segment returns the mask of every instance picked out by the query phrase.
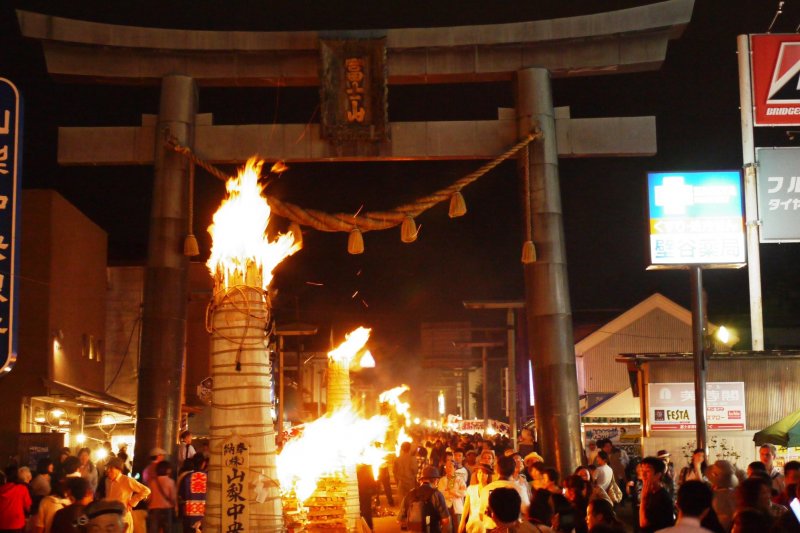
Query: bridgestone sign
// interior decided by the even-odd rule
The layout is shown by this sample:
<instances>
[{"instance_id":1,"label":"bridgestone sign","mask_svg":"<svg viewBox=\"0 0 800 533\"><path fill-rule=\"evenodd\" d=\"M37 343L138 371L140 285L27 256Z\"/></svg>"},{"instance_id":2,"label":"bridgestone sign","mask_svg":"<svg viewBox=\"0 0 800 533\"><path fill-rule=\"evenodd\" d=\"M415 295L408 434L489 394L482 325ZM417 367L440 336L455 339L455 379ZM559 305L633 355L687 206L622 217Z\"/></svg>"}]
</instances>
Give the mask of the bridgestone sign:
<instances>
[{"instance_id":1,"label":"bridgestone sign","mask_svg":"<svg viewBox=\"0 0 800 533\"><path fill-rule=\"evenodd\" d=\"M757 174L758 216L760 223L760 242L765 243L788 242L800 242L800 148L787 147L789 148L756 148Z\"/></svg>"}]
</instances>

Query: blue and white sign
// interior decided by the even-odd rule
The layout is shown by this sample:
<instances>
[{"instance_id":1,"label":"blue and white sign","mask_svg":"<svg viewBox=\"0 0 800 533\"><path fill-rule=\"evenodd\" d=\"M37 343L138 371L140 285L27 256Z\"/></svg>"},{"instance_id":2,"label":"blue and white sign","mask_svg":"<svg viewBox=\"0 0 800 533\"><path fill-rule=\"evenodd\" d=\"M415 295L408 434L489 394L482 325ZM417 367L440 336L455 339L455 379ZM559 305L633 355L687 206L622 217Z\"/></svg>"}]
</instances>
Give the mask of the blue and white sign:
<instances>
[{"instance_id":1,"label":"blue and white sign","mask_svg":"<svg viewBox=\"0 0 800 533\"><path fill-rule=\"evenodd\" d=\"M742 267L746 262L746 248L741 179L739 171L710 171L706 172L653 172L648 174L651 268L679 268L691 265L705 265L713 267Z\"/></svg>"},{"instance_id":2,"label":"blue and white sign","mask_svg":"<svg viewBox=\"0 0 800 533\"><path fill-rule=\"evenodd\" d=\"M21 100L17 88L8 80L0 78L0 375L11 371L17 358L16 339L16 308L16 284L19 257L17 252L18 212L19 208L17 197L21 174L21 151L22 135Z\"/></svg>"}]
</instances>

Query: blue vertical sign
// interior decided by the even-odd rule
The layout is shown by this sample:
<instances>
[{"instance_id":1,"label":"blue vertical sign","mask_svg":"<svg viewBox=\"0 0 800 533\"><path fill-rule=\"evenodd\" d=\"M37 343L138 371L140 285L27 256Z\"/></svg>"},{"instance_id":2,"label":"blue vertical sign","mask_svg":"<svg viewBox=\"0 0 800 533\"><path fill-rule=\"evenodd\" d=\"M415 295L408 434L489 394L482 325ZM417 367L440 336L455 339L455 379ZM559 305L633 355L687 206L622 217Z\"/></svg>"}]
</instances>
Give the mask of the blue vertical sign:
<instances>
[{"instance_id":1,"label":"blue vertical sign","mask_svg":"<svg viewBox=\"0 0 800 533\"><path fill-rule=\"evenodd\" d=\"M741 180L739 171L711 171L707 172L652 172L648 174L651 268L681 268L690 265L702 265L714 268L734 268L744 266L746 262L746 249Z\"/></svg>"},{"instance_id":2,"label":"blue vertical sign","mask_svg":"<svg viewBox=\"0 0 800 533\"><path fill-rule=\"evenodd\" d=\"M16 334L17 285L18 255L18 215L19 207L17 195L21 176L21 159L22 123L21 100L17 88L8 80L0 77L0 375L11 371L17 357Z\"/></svg>"}]
</instances>

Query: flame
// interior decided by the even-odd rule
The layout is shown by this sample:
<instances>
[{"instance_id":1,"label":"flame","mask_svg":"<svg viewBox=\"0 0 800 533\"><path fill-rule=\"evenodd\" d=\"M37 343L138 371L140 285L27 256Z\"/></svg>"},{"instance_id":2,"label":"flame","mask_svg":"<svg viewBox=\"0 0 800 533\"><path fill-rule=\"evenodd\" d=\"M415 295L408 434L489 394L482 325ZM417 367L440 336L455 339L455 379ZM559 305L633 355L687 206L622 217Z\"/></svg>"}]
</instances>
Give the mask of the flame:
<instances>
[{"instance_id":1,"label":"flame","mask_svg":"<svg viewBox=\"0 0 800 533\"><path fill-rule=\"evenodd\" d=\"M393 406L399 416L405 417L409 414L410 404L406 402L402 402L399 398L401 395L410 389L408 385L402 385L385 391L379 395L379 403L387 403Z\"/></svg>"},{"instance_id":2,"label":"flame","mask_svg":"<svg viewBox=\"0 0 800 533\"><path fill-rule=\"evenodd\" d=\"M272 271L284 259L299 250L301 246L294 239L291 233L279 235L275 241L270 242L266 235L271 209L262 193L263 187L258 181L263 162L254 157L249 160L244 169L240 171L237 177L229 179L226 184L228 195L214 215L212 225L207 228L212 237L212 249L207 265L215 277L220 273L225 288L230 287L233 276L244 279L249 264L254 265L260 271L263 289L267 288L272 278Z\"/></svg>"},{"instance_id":3,"label":"flame","mask_svg":"<svg viewBox=\"0 0 800 533\"><path fill-rule=\"evenodd\" d=\"M376 443L383 443L390 424L388 417L382 416L375 416L369 419L363 419L351 409L346 408L320 418L307 424L301 436L287 442L277 459L278 478L282 491L287 494L293 491L300 501L307 500L315 490L318 482L323 476L342 475L347 468L360 464L370 464L375 477L386 455L385 451L375 446Z\"/></svg>"},{"instance_id":4,"label":"flame","mask_svg":"<svg viewBox=\"0 0 800 533\"><path fill-rule=\"evenodd\" d=\"M400 455L400 449L403 442L408 442L413 443L413 439L406 433L404 427L401 426L398 433L395 454L398 458Z\"/></svg>"},{"instance_id":5,"label":"flame","mask_svg":"<svg viewBox=\"0 0 800 533\"><path fill-rule=\"evenodd\" d=\"M345 335L345 341L336 348L328 353L329 359L338 362L345 362L349 363L358 352L364 347L370 336L371 329L360 327L355 330Z\"/></svg>"}]
</instances>

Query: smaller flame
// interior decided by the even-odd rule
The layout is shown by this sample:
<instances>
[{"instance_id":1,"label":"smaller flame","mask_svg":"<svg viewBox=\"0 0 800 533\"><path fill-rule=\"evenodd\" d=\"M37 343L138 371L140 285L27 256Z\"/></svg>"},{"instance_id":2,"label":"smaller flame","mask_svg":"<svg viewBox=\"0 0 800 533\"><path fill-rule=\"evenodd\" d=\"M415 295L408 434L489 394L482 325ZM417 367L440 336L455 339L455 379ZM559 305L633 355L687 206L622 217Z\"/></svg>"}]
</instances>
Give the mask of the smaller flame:
<instances>
[{"instance_id":1,"label":"smaller flame","mask_svg":"<svg viewBox=\"0 0 800 533\"><path fill-rule=\"evenodd\" d=\"M410 404L399 399L401 395L410 389L408 385L402 385L386 391L379 395L379 402L389 404L393 406L400 417L405 417L409 414Z\"/></svg>"},{"instance_id":2,"label":"smaller flame","mask_svg":"<svg viewBox=\"0 0 800 533\"><path fill-rule=\"evenodd\" d=\"M371 329L360 327L355 330L345 335L345 341L336 348L328 353L329 359L336 362L349 363L358 352L363 349L370 336Z\"/></svg>"},{"instance_id":3,"label":"smaller flame","mask_svg":"<svg viewBox=\"0 0 800 533\"><path fill-rule=\"evenodd\" d=\"M409 442L413 444L413 440L405 431L404 427L401 427L398 433L395 454L398 458L400 455L400 449L403 442Z\"/></svg>"}]
</instances>

